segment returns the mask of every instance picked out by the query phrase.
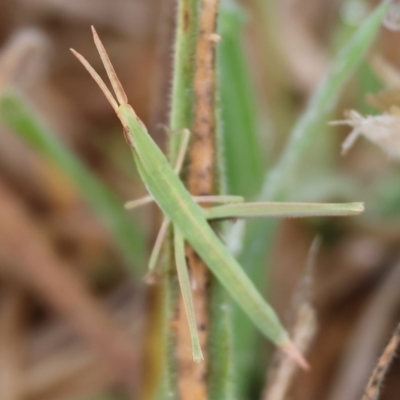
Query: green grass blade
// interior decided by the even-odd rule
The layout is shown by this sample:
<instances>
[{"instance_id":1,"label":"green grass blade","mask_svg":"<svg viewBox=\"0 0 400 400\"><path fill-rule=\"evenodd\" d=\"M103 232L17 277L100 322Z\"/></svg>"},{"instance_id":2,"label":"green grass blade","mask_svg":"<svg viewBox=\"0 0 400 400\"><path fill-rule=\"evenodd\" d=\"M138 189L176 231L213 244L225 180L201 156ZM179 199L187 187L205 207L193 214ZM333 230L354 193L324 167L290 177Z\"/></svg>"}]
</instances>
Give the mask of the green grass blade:
<instances>
[{"instance_id":1,"label":"green grass blade","mask_svg":"<svg viewBox=\"0 0 400 400\"><path fill-rule=\"evenodd\" d=\"M383 2L367 19L360 27L355 34L339 53L312 97L305 111L295 126L288 142L276 168L267 176L261 198L267 200L280 200L285 194L290 186L291 178L295 176L297 164L304 155L312 146L314 139L318 133L318 128L326 119L337 103L338 97L345 83L361 63L366 53L374 39L388 8L387 2Z\"/></svg>"},{"instance_id":2,"label":"green grass blade","mask_svg":"<svg viewBox=\"0 0 400 400\"><path fill-rule=\"evenodd\" d=\"M331 63L331 68L321 82L304 112L296 124L283 154L275 169L267 177L259 201L281 201L285 199L290 183L302 177L296 176L296 167L300 160L304 158L319 133L318 127L325 123L330 111L335 107L339 95L345 83L352 75L363 59L366 52L372 43L387 9L387 3L379 6L366 20L360 27L352 38L343 48ZM240 263L246 266L246 271L258 287L264 287L265 283L266 270L265 265L267 256L272 245L275 228L277 224L276 220L263 221L261 220L248 222L245 237L242 244L242 250L238 257ZM253 367L258 345L254 328L247 322L242 312L236 308L234 316L235 320L235 344L237 363L236 376L243 377ZM246 382L241 378L239 393L244 393Z\"/></svg>"},{"instance_id":3,"label":"green grass blade","mask_svg":"<svg viewBox=\"0 0 400 400\"><path fill-rule=\"evenodd\" d=\"M236 0L222 0L220 9L219 30L221 41L218 47L217 58L219 78L220 104L220 123L223 133L222 139L225 162L226 184L228 193L238 194L251 198L257 195L262 185L268 158L261 151L262 147L258 135L258 125L257 104L253 81L248 66L243 37L246 20L245 13ZM213 395L212 400L227 398L243 398L242 382L247 379L248 374L253 375L254 365L254 357L246 349L246 343L236 340L241 338L242 326L233 319L238 309L232 305L229 314L231 329L234 333L227 337L233 354L222 357L226 364L214 362L214 367L217 371L222 365L226 365L226 369L222 375L225 379L226 391L221 393L220 389L225 385L220 381L214 385L210 380L210 390ZM240 310L245 329L254 329ZM214 317L218 321L222 321L216 309ZM216 296L216 304L220 299ZM241 347L237 346L242 343Z\"/></svg>"},{"instance_id":4,"label":"green grass blade","mask_svg":"<svg viewBox=\"0 0 400 400\"><path fill-rule=\"evenodd\" d=\"M50 159L59 166L77 187L85 198L99 215L110 230L128 262L130 266L134 267L133 272L137 274L143 272L144 258L144 235L127 216L123 209L123 204L112 191L87 169L84 164L80 161L58 140L57 135L46 127L18 94L9 91L0 97L0 117L2 121L6 125L27 142L40 154Z\"/></svg>"},{"instance_id":5,"label":"green grass blade","mask_svg":"<svg viewBox=\"0 0 400 400\"><path fill-rule=\"evenodd\" d=\"M174 242L175 258L179 281L188 321L191 338L193 355L194 361L199 362L203 360L203 356L200 344L198 333L192 294L192 287L186 262L185 254L184 241L183 237L180 233L178 228L174 224Z\"/></svg>"},{"instance_id":6,"label":"green grass blade","mask_svg":"<svg viewBox=\"0 0 400 400\"><path fill-rule=\"evenodd\" d=\"M193 61L195 53L197 37L198 17L198 9L199 5L198 0L187 0L183 1L179 1L177 20L177 31L175 43L174 72L172 87L170 125L171 131L176 132L192 128L193 108L193 84L195 65ZM171 135L169 142L170 163L175 166L177 160L182 141L181 135Z\"/></svg>"},{"instance_id":7,"label":"green grass blade","mask_svg":"<svg viewBox=\"0 0 400 400\"><path fill-rule=\"evenodd\" d=\"M363 203L345 203L341 204L317 203L286 203L282 202L262 203L257 203L230 204L219 206L204 210L207 219L242 218L258 218L267 217L282 218L305 217L345 216L357 215L364 211Z\"/></svg>"},{"instance_id":8,"label":"green grass blade","mask_svg":"<svg viewBox=\"0 0 400 400\"><path fill-rule=\"evenodd\" d=\"M258 118L254 90L247 64L242 38L245 16L241 8L235 1L227 0L221 2L220 16L219 21L221 40L218 49L218 65L220 84L220 103L224 134L223 138L224 152L226 159L226 167L227 183L229 192L247 197L256 195L262 185L265 169L265 156L262 151L262 147L258 138Z\"/></svg>"}]
</instances>

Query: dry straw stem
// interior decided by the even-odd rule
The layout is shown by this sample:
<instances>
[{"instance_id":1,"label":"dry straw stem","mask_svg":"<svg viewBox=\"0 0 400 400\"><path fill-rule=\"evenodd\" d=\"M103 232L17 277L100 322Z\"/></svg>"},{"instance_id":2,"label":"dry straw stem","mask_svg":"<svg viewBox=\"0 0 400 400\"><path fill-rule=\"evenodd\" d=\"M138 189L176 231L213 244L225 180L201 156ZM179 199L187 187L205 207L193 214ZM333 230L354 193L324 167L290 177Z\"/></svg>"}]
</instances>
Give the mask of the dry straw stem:
<instances>
[{"instance_id":1,"label":"dry straw stem","mask_svg":"<svg viewBox=\"0 0 400 400\"><path fill-rule=\"evenodd\" d=\"M67 319L74 328L110 366L113 371L115 379L124 380L125 384L131 386L135 384L134 378L136 374L136 358L132 348L132 343L125 333L121 331L105 313L102 307L89 293L82 283L71 271L71 267L60 260L38 232L31 217L23 208L5 186L0 185L0 196L1 200L0 215L1 223L0 228L1 256L8 264L13 266L12 273L27 286L33 289L48 302L50 306Z\"/></svg>"},{"instance_id":2,"label":"dry straw stem","mask_svg":"<svg viewBox=\"0 0 400 400\"><path fill-rule=\"evenodd\" d=\"M303 276L299 283L296 291L293 297L294 325L292 335L295 346L302 354L306 353L317 331L317 319L315 310L311 302L314 267L317 253L320 246L320 239L317 237L313 242L310 248L306 268ZM277 361L272 371L268 373L269 376L262 400L285 400L294 376L298 368L295 361L280 351L277 352Z\"/></svg>"},{"instance_id":3,"label":"dry straw stem","mask_svg":"<svg viewBox=\"0 0 400 400\"><path fill-rule=\"evenodd\" d=\"M379 352L383 339L386 335L387 329L391 322L392 316L396 312L397 306L400 300L400 293L398 289L400 284L400 263L398 259L392 266L376 292L366 306L364 312L359 319L350 337L347 342L341 362L338 368L338 373L327 400L354 400L359 399L361 393L376 362L376 356Z\"/></svg>"},{"instance_id":4,"label":"dry straw stem","mask_svg":"<svg viewBox=\"0 0 400 400\"><path fill-rule=\"evenodd\" d=\"M383 381L389 368L392 361L396 353L400 340L400 324L399 324L387 346L381 356L369 380L363 396L361 400L376 400L379 398L380 390Z\"/></svg>"},{"instance_id":5,"label":"dry straw stem","mask_svg":"<svg viewBox=\"0 0 400 400\"><path fill-rule=\"evenodd\" d=\"M215 37L219 2L218 0L201 0L200 7L199 32L195 60L194 91L194 116L191 146L189 152L189 163L187 181L189 191L193 196L214 194L215 186L215 156L216 152L215 129L216 125L215 116L216 91L215 82L215 50L216 42L211 39ZM207 345L209 320L208 311L208 286L210 278L210 271L204 263L188 245L186 251L188 267L195 285L193 292L193 300L200 341L205 361L201 363L193 363L190 334L184 310L184 305L181 297L179 304L177 339L178 371L178 386L181 399L202 400L208 398L206 377L207 373Z\"/></svg>"},{"instance_id":6,"label":"dry straw stem","mask_svg":"<svg viewBox=\"0 0 400 400\"><path fill-rule=\"evenodd\" d=\"M296 323L292 334L293 342L297 349L303 354L305 354L316 332L316 316L314 308L308 303L304 302L299 307L297 313ZM298 368L298 364L292 359L285 355L281 355L281 356L274 378L263 397L264 400L284 400L292 382L294 376Z\"/></svg>"}]
</instances>

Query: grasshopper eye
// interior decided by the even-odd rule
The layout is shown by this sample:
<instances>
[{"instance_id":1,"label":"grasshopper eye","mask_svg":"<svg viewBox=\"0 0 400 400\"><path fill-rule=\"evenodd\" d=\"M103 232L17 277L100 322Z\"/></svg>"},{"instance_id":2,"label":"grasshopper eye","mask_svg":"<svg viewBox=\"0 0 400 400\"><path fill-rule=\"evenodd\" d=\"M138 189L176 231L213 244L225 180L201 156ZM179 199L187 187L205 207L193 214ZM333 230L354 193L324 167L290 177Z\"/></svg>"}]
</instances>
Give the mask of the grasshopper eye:
<instances>
[{"instance_id":1,"label":"grasshopper eye","mask_svg":"<svg viewBox=\"0 0 400 400\"><path fill-rule=\"evenodd\" d=\"M129 131L129 128L125 127L123 127L123 133L125 140L129 146L133 147L134 143L131 135Z\"/></svg>"}]
</instances>

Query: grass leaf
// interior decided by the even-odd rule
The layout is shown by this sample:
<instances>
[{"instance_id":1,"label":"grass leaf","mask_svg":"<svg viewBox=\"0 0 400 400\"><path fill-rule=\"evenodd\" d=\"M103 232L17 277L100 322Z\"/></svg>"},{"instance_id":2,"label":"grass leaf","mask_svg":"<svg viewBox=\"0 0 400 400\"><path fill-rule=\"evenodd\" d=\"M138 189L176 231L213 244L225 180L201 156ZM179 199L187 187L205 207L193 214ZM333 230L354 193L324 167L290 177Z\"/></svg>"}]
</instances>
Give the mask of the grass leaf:
<instances>
[{"instance_id":1,"label":"grass leaf","mask_svg":"<svg viewBox=\"0 0 400 400\"><path fill-rule=\"evenodd\" d=\"M82 195L91 205L101 218L105 225L109 228L135 275L141 274L144 270L144 236L141 230L128 217L123 208L123 202L103 183L76 157L60 142L55 133L50 130L44 125L22 97L15 92L9 91L0 96L0 117L2 122L32 146L38 153L54 162L71 180L79 189Z\"/></svg>"},{"instance_id":2,"label":"grass leaf","mask_svg":"<svg viewBox=\"0 0 400 400\"><path fill-rule=\"evenodd\" d=\"M335 106L345 83L352 75L363 60L366 53L373 41L387 11L388 3L384 2L365 20L348 43L341 50L333 60L329 69L314 93L308 105L293 128L291 135L283 153L274 169L267 175L262 192L259 198L260 201L283 201L293 181L300 178L296 173L300 160L306 156L319 132L319 126L326 122L329 114ZM277 222L273 220L263 221L250 221L247 225L246 234L242 244L242 250L238 257L240 264L246 267L246 271L258 287L264 287L266 279L266 271L265 264L271 249L274 233ZM238 370L236 372L237 376L246 376L248 369L254 365L254 357L257 353L257 343L255 330L245 319L241 311L235 308L235 345ZM246 390L242 387L238 390L242 393ZM254 345L253 349L248 348L250 343ZM242 386L248 384L244 381Z\"/></svg>"}]
</instances>

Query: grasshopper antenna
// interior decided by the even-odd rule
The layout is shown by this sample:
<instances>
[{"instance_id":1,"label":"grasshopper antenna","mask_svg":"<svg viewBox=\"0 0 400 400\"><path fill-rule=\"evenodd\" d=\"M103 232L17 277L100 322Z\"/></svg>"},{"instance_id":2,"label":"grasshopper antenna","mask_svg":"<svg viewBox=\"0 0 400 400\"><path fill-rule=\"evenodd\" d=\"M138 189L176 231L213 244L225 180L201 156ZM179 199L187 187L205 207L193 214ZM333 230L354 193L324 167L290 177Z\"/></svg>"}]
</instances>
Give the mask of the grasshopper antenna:
<instances>
[{"instance_id":1,"label":"grasshopper antenna","mask_svg":"<svg viewBox=\"0 0 400 400\"><path fill-rule=\"evenodd\" d=\"M103 64L106 70L112 86L116 95L116 97L120 105L124 105L128 104L128 100L125 92L119 79L118 78L114 68L104 47L93 25L92 27L91 27L96 47L103 62Z\"/></svg>"},{"instance_id":2,"label":"grasshopper antenna","mask_svg":"<svg viewBox=\"0 0 400 400\"><path fill-rule=\"evenodd\" d=\"M79 53L73 49L70 49L71 51L75 56L83 65L98 85L115 111L117 114L118 110L118 104L117 102L108 88L102 79L99 75L84 57Z\"/></svg>"}]
</instances>

